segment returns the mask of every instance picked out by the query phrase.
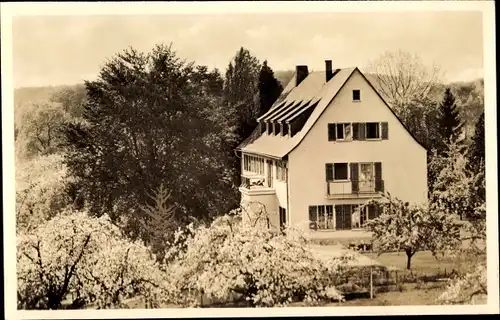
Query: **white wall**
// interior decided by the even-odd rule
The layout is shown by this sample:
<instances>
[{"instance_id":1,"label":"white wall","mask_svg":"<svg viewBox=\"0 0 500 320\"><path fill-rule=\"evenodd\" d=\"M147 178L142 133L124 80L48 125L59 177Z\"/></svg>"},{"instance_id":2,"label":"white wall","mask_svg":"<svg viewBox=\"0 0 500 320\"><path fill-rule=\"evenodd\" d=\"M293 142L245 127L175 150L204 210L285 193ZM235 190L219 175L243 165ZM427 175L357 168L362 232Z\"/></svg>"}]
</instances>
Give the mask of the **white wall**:
<instances>
[{"instance_id":1,"label":"white wall","mask_svg":"<svg viewBox=\"0 0 500 320\"><path fill-rule=\"evenodd\" d=\"M326 109L299 145L289 155L289 169L290 223L297 223L308 220L308 205L315 205L341 203L355 203L355 201L326 200L325 163L346 162L382 162L382 176L386 191L403 200L415 203L425 202L427 198L427 175L426 152L409 134L359 72L355 71L334 100ZM338 122L388 122L389 132L389 140L373 141L366 141L332 142L328 141L328 124ZM352 89L361 89L361 102L352 102Z\"/></svg>"}]
</instances>

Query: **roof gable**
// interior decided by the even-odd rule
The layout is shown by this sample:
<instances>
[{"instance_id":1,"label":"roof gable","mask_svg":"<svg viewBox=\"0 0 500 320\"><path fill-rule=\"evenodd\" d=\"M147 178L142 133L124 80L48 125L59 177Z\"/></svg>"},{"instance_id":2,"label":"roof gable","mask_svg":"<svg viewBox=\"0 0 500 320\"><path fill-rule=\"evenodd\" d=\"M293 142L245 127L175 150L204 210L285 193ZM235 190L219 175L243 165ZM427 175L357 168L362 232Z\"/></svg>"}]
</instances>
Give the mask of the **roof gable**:
<instances>
[{"instance_id":1,"label":"roof gable","mask_svg":"<svg viewBox=\"0 0 500 320\"><path fill-rule=\"evenodd\" d=\"M337 69L330 81L326 82L326 76L325 72L311 72L299 85L295 87L295 75L270 110L259 118L260 126L255 129L253 133L238 146L237 150L277 158L282 158L292 151L297 147L340 91L344 86L355 71L359 72L367 83L373 89L383 102L405 129L417 143L425 149L425 148L411 133L396 115L372 84L356 66L355 68ZM285 123L293 126L294 121L298 122L298 118L304 114L307 118L304 122L304 119L296 124L301 127L293 135L271 134L262 134L261 126L267 123Z\"/></svg>"}]
</instances>

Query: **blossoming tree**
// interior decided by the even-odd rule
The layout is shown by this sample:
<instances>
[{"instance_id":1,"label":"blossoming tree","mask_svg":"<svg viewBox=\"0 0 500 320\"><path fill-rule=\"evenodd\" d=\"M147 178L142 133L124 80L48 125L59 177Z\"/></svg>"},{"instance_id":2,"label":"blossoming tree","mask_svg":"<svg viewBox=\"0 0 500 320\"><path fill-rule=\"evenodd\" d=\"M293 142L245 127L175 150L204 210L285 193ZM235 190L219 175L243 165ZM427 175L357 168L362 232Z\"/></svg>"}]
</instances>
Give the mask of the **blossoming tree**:
<instances>
[{"instance_id":1,"label":"blossoming tree","mask_svg":"<svg viewBox=\"0 0 500 320\"><path fill-rule=\"evenodd\" d=\"M241 209L230 214L220 217L208 226L191 227L184 231L178 232L176 237L178 245L174 244L166 256L171 258L171 262L168 266L168 293L163 299L183 305L198 305L200 294L212 299L227 301L234 297L245 299L251 306L276 306L285 305L295 300L305 301L312 303L325 299L338 300L342 298L334 285L336 276L340 275L346 266L346 259L321 260L308 246L307 240L298 230L288 229L283 232L272 228L253 227L250 223L242 223L242 214Z\"/></svg>"},{"instance_id":2,"label":"blossoming tree","mask_svg":"<svg viewBox=\"0 0 500 320\"><path fill-rule=\"evenodd\" d=\"M17 249L18 309L63 309L63 302L67 300L70 308L77 308L93 303L99 308L122 307L124 299L140 294L146 297L153 295L159 289L162 282L162 274L148 248L140 242L131 242L122 237L120 230L110 222L106 216L99 218L92 218L83 212L63 212L35 229L33 232L18 235Z\"/></svg>"},{"instance_id":3,"label":"blossoming tree","mask_svg":"<svg viewBox=\"0 0 500 320\"><path fill-rule=\"evenodd\" d=\"M382 213L377 218L370 220L367 224L368 229L373 232L373 237L378 246L379 255L385 252L398 251L405 251L407 258L407 269L411 269L411 259L416 252L424 250L431 250L434 255L456 248L460 243L460 230L453 216L447 214L441 210L432 206L422 206L406 203L399 199L394 197L393 198L388 192L382 200L372 201L369 203L378 205L382 209Z\"/></svg>"}]
</instances>

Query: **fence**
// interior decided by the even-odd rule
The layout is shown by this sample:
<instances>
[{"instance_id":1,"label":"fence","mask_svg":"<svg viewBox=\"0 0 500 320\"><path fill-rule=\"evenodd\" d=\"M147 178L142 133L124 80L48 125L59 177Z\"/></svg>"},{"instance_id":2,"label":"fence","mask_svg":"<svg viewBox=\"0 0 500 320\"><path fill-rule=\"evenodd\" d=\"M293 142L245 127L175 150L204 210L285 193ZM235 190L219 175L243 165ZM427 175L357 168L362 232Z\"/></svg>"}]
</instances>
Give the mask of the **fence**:
<instances>
[{"instance_id":1,"label":"fence","mask_svg":"<svg viewBox=\"0 0 500 320\"><path fill-rule=\"evenodd\" d=\"M459 273L454 269L449 270L445 269L432 273L421 272L412 270L391 270L381 266L358 267L347 272L343 278L338 279L337 286L343 293L347 299L359 297L363 295L367 297L373 297L374 293L402 290L404 284L416 284L417 286L422 284L435 283L443 284L447 281L459 275Z\"/></svg>"}]
</instances>

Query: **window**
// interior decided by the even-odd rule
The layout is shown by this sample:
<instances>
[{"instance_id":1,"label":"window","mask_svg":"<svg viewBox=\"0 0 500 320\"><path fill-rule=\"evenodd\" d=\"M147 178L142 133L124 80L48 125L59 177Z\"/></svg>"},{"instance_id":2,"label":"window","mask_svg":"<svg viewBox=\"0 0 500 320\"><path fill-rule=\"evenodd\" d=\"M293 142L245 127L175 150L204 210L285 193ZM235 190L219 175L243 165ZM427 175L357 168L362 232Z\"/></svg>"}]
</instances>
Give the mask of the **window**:
<instances>
[{"instance_id":1,"label":"window","mask_svg":"<svg viewBox=\"0 0 500 320\"><path fill-rule=\"evenodd\" d=\"M332 123L328 124L328 140L330 141L343 140L351 140L352 136L351 123Z\"/></svg>"},{"instance_id":2,"label":"window","mask_svg":"<svg viewBox=\"0 0 500 320\"><path fill-rule=\"evenodd\" d=\"M333 230L334 228L333 209L333 205L315 205L313 206L309 206L309 221L310 221L309 225L310 229L317 230Z\"/></svg>"},{"instance_id":3,"label":"window","mask_svg":"<svg viewBox=\"0 0 500 320\"><path fill-rule=\"evenodd\" d=\"M245 171L262 175L264 174L264 159L262 158L257 157L248 155L244 155L243 161L244 163L244 171Z\"/></svg>"},{"instance_id":4,"label":"window","mask_svg":"<svg viewBox=\"0 0 500 320\"><path fill-rule=\"evenodd\" d=\"M353 101L360 101L360 90L358 89L356 90L354 90L352 91Z\"/></svg>"},{"instance_id":5,"label":"window","mask_svg":"<svg viewBox=\"0 0 500 320\"><path fill-rule=\"evenodd\" d=\"M333 165L334 175L334 180L347 180L348 178L348 164L346 163L336 163Z\"/></svg>"},{"instance_id":6,"label":"window","mask_svg":"<svg viewBox=\"0 0 500 320\"><path fill-rule=\"evenodd\" d=\"M380 137L379 123L378 122L376 123L366 123L366 138L369 139L379 139Z\"/></svg>"},{"instance_id":7,"label":"window","mask_svg":"<svg viewBox=\"0 0 500 320\"><path fill-rule=\"evenodd\" d=\"M276 179L280 181L287 181L287 172L286 163L282 161L277 161L276 166L277 170L276 171Z\"/></svg>"},{"instance_id":8,"label":"window","mask_svg":"<svg viewBox=\"0 0 500 320\"><path fill-rule=\"evenodd\" d=\"M379 216L380 209L374 205L343 204L341 205L315 205L309 206L309 228L313 230L348 230L362 228L366 225L366 222Z\"/></svg>"},{"instance_id":9,"label":"window","mask_svg":"<svg viewBox=\"0 0 500 320\"><path fill-rule=\"evenodd\" d=\"M375 179L374 170L374 164L372 163L361 163L360 166L360 175L359 180L364 181L372 181Z\"/></svg>"}]
</instances>

